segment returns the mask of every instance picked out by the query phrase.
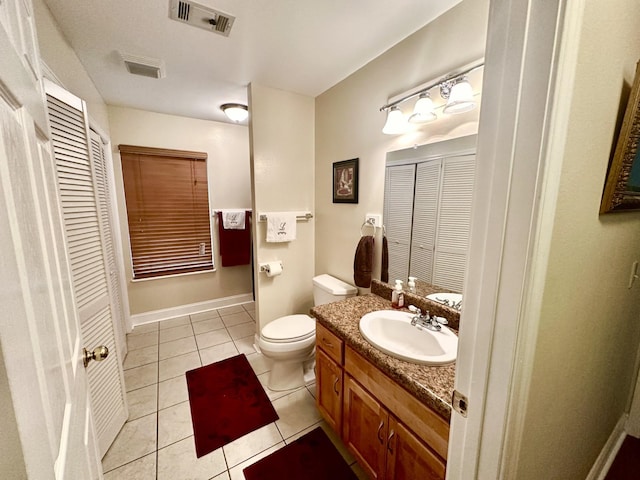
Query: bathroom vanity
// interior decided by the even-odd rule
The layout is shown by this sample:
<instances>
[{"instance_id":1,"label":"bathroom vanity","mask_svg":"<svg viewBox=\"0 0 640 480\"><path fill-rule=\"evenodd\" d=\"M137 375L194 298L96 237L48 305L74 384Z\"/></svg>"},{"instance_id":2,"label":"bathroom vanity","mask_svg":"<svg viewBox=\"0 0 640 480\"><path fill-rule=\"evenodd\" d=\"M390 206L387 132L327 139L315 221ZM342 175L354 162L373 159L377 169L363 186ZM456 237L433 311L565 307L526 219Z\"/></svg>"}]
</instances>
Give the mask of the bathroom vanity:
<instances>
[{"instance_id":1,"label":"bathroom vanity","mask_svg":"<svg viewBox=\"0 0 640 480\"><path fill-rule=\"evenodd\" d=\"M371 294L313 308L311 313L317 319L316 334L316 365L317 405L325 420L340 436L366 472L374 479L444 479L446 463L455 365L436 366L418 365L394 358L373 347L361 336L358 325L361 317L370 312L390 309L390 302L377 295Z\"/></svg>"}]
</instances>

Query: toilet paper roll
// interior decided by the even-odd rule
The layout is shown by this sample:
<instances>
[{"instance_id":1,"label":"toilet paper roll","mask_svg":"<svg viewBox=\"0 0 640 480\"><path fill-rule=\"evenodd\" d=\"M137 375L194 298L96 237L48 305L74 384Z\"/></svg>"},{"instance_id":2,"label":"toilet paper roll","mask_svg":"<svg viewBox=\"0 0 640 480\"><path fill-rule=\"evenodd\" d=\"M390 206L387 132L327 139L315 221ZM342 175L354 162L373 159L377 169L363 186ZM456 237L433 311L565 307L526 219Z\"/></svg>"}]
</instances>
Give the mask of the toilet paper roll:
<instances>
[{"instance_id":1,"label":"toilet paper roll","mask_svg":"<svg viewBox=\"0 0 640 480\"><path fill-rule=\"evenodd\" d=\"M282 264L281 262L269 262L265 265L267 266L266 271L267 278L268 277L272 277L277 276L281 274L283 269Z\"/></svg>"}]
</instances>

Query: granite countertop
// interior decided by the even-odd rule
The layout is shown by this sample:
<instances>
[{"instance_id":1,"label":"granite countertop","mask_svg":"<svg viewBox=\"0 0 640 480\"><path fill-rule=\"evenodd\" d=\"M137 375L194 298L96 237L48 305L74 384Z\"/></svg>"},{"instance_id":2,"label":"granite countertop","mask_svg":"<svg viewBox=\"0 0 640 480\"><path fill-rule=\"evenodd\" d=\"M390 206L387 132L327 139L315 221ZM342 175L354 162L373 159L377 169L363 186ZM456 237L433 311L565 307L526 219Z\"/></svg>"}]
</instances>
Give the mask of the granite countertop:
<instances>
[{"instance_id":1,"label":"granite countertop","mask_svg":"<svg viewBox=\"0 0 640 480\"><path fill-rule=\"evenodd\" d=\"M366 294L341 301L313 307L310 314L315 317L317 321L339 337L343 339L346 344L365 358L422 402L449 422L451 415L451 399L454 388L455 364L440 366L433 366L413 364L390 356L374 347L366 341L359 331L359 321L362 316L373 311L391 309L391 302L375 294Z\"/></svg>"}]
</instances>

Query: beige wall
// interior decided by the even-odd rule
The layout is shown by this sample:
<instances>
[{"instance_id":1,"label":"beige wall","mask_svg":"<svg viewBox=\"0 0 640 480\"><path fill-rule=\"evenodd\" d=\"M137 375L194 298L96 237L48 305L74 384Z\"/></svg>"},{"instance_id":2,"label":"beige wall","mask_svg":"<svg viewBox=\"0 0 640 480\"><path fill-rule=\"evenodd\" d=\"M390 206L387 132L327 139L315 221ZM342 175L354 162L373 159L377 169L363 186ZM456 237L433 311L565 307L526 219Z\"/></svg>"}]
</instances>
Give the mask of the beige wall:
<instances>
[{"instance_id":1,"label":"beige wall","mask_svg":"<svg viewBox=\"0 0 640 480\"><path fill-rule=\"evenodd\" d=\"M18 427L15 416L9 383L4 362L4 356L0 345L0 433L0 453L0 478L9 479L28 479L20 439L18 432Z\"/></svg>"},{"instance_id":2,"label":"beige wall","mask_svg":"<svg viewBox=\"0 0 640 480\"><path fill-rule=\"evenodd\" d=\"M119 212L126 212L124 200L120 159L117 146L123 144L162 148L203 151L208 154L208 168L210 183L210 204L212 209L233 208L251 208L251 198L248 130L246 126L187 118L126 108L109 106L108 110L111 133ZM136 314L207 301L248 293L252 291L250 266L221 267L217 245L217 223L213 222L215 262L217 271L210 273L201 273L133 282L126 216L121 214L120 227L123 234L123 250L125 254L125 267L131 314Z\"/></svg>"},{"instance_id":3,"label":"beige wall","mask_svg":"<svg viewBox=\"0 0 640 480\"><path fill-rule=\"evenodd\" d=\"M329 273L353 285L353 258L360 235L360 228L367 213L382 214L383 206L385 157L387 152L455 137L477 133L478 109L465 114L445 117L421 127L411 134L388 136L381 132L387 116L378 110L388 99L433 79L439 78L483 57L485 46L489 0L474 1L465 1L389 50L320 96L316 100L316 181L315 185L316 205L316 274ZM359 204L332 204L332 162L359 157ZM378 233L374 278L379 278L381 237ZM402 108L408 113L414 102L407 102Z\"/></svg>"},{"instance_id":4,"label":"beige wall","mask_svg":"<svg viewBox=\"0 0 640 480\"><path fill-rule=\"evenodd\" d=\"M249 89L251 118L251 152L254 212L303 211L314 212L314 98L252 84ZM284 271L280 276L269 278L263 273L256 273L256 295L258 322L260 329L269 322L281 316L297 313L307 313L312 304L312 279L314 272L314 231L315 219L297 222L297 240L285 243L266 243L266 222L259 222L254 232L254 249L257 270L259 263L279 260L283 261Z\"/></svg>"},{"instance_id":5,"label":"beige wall","mask_svg":"<svg viewBox=\"0 0 640 480\"><path fill-rule=\"evenodd\" d=\"M640 325L639 284L629 291L627 284L632 261L640 259L640 213L597 215L614 137L623 91L625 100L633 78L640 45L639 16L636 0L618 0L614 4L601 0L586 3L567 142L565 151L538 337L517 479L561 478L566 479L584 479L615 426L628 407L628 400L634 381L634 370Z\"/></svg>"},{"instance_id":6,"label":"beige wall","mask_svg":"<svg viewBox=\"0 0 640 480\"><path fill-rule=\"evenodd\" d=\"M93 82L86 72L84 67L60 30L54 18L43 0L33 0L37 32L41 57L46 64L53 72L63 87L82 99L86 102L90 117L102 131L108 134L109 129L107 109L102 97L98 92Z\"/></svg>"}]
</instances>

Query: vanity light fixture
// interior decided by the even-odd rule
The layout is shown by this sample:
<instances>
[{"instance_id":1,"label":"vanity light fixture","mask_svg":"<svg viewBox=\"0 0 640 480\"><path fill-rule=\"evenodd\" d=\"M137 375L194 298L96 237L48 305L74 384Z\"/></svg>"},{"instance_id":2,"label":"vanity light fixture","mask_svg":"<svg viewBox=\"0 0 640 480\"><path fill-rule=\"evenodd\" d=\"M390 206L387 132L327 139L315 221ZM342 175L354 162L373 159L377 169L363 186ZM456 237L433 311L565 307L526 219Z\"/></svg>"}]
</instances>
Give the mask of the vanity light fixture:
<instances>
[{"instance_id":1,"label":"vanity light fixture","mask_svg":"<svg viewBox=\"0 0 640 480\"><path fill-rule=\"evenodd\" d=\"M248 115L248 108L246 105L235 103L229 103L221 105L221 109L229 119L237 123L241 122L247 119Z\"/></svg>"},{"instance_id":2,"label":"vanity light fixture","mask_svg":"<svg viewBox=\"0 0 640 480\"><path fill-rule=\"evenodd\" d=\"M409 117L408 122L417 124L426 123L436 120L437 116L434 110L434 104L428 91L420 95L414 107L413 114Z\"/></svg>"},{"instance_id":3,"label":"vanity light fixture","mask_svg":"<svg viewBox=\"0 0 640 480\"><path fill-rule=\"evenodd\" d=\"M449 94L447 103L443 109L443 113L448 114L454 114L467 112L475 108L477 104L473 97L473 93L472 88L466 77L463 76L457 80L455 84L452 86Z\"/></svg>"},{"instance_id":4,"label":"vanity light fixture","mask_svg":"<svg viewBox=\"0 0 640 480\"><path fill-rule=\"evenodd\" d=\"M419 96L412 114L407 121L414 124L426 123L437 119L434 103L431 97L431 90L438 88L441 98L448 101L443 109L443 114L456 114L468 112L477 106L472 87L468 80L467 75L484 66L483 61L459 73L449 75L425 87L419 89L381 107L380 111L387 111L387 120L383 128L383 134L398 134L405 133L408 129L408 124L398 105Z\"/></svg>"},{"instance_id":5,"label":"vanity light fixture","mask_svg":"<svg viewBox=\"0 0 640 480\"><path fill-rule=\"evenodd\" d=\"M406 132L407 128L407 124L403 114L401 110L396 106L394 106L389 109L387 116L387 119L382 131L385 134L400 134Z\"/></svg>"}]
</instances>

